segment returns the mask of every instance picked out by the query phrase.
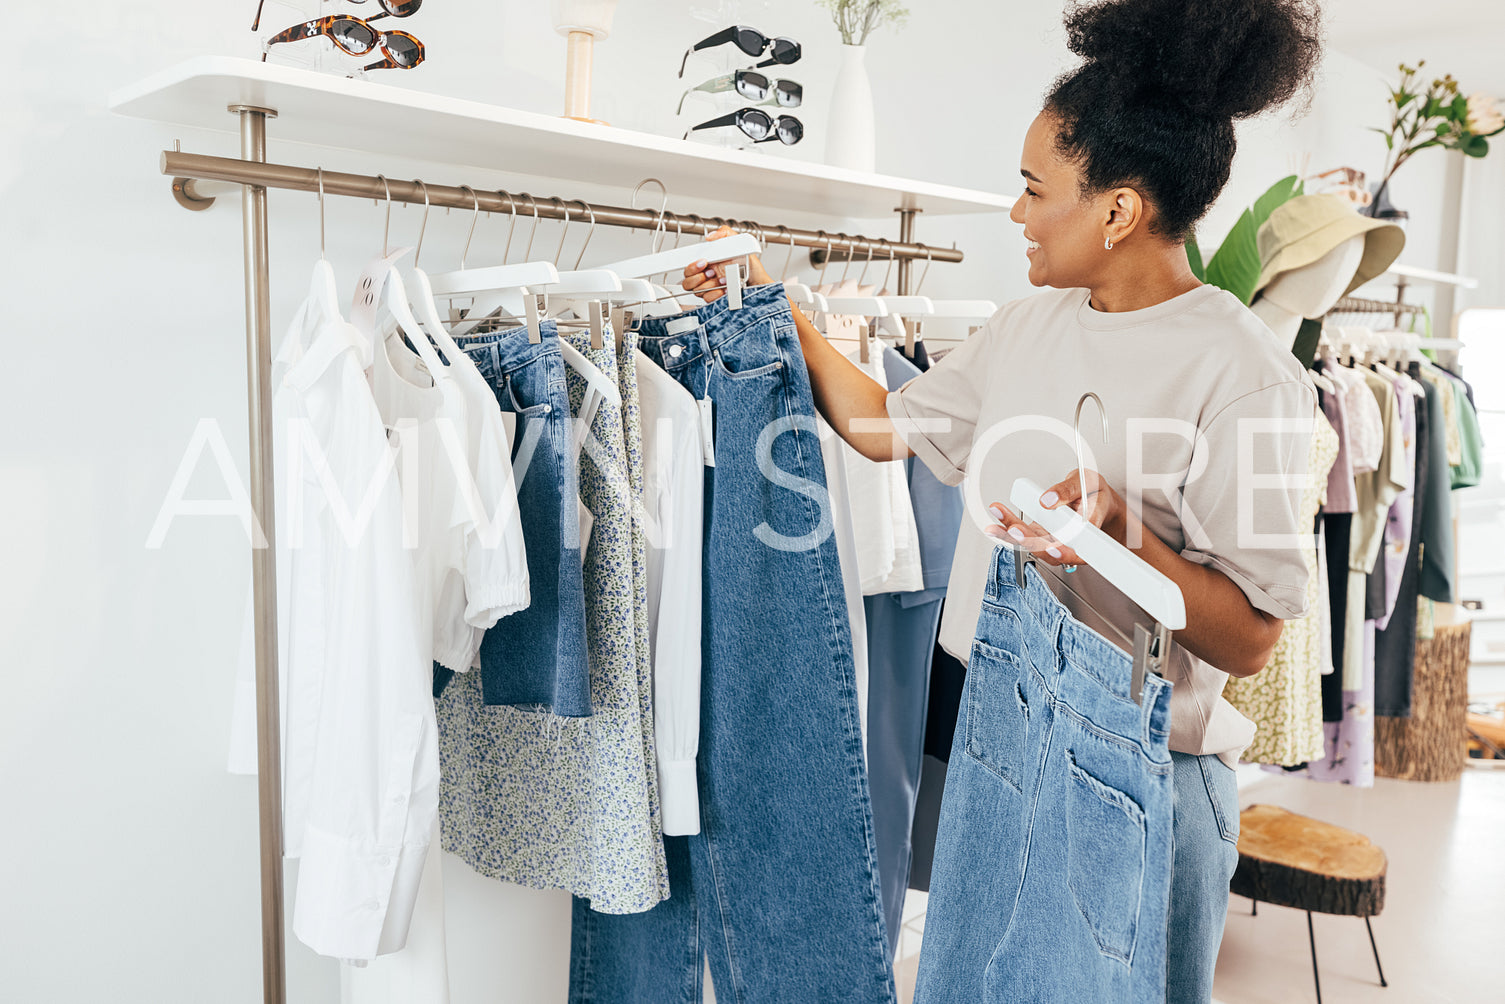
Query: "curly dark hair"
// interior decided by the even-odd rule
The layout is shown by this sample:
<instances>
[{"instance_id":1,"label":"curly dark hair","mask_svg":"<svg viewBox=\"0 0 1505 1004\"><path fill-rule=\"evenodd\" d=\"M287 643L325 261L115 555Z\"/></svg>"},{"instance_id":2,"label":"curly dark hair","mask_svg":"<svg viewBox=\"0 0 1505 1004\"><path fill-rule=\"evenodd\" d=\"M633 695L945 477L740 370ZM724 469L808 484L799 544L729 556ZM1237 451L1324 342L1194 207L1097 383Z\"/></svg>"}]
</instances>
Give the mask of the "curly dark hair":
<instances>
[{"instance_id":1,"label":"curly dark hair","mask_svg":"<svg viewBox=\"0 0 1505 1004\"><path fill-rule=\"evenodd\" d=\"M1154 207L1150 231L1174 241L1185 241L1227 183L1236 146L1234 120L1250 117L1308 93L1322 49L1321 16L1317 0L1076 0L1065 16L1068 46L1086 62L1055 81L1044 106L1060 120L1059 150L1082 166L1084 195L1126 185L1138 189Z\"/></svg>"}]
</instances>

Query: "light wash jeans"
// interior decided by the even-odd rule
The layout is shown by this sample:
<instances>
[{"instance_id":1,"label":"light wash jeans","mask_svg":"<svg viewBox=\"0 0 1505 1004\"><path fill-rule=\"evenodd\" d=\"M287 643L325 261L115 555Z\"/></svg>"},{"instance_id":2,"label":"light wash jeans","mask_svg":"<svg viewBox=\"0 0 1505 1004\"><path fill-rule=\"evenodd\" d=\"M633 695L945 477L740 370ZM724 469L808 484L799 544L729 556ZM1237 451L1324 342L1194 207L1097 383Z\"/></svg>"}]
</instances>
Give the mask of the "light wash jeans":
<instances>
[{"instance_id":1,"label":"light wash jeans","mask_svg":"<svg viewBox=\"0 0 1505 1004\"><path fill-rule=\"evenodd\" d=\"M640 349L695 396L713 402L715 466L705 468L701 735L696 769L703 821L700 835L664 838L672 897L646 913L611 917L574 902L570 996L571 1004L699 1004L706 958L721 1004L891 1004L895 997L878 878L871 807L861 742L851 635L809 382L784 288L773 283L745 291L741 309L731 310L724 299L693 311L701 325L669 335L665 318L642 321Z\"/></svg>"},{"instance_id":2,"label":"light wash jeans","mask_svg":"<svg viewBox=\"0 0 1505 1004\"><path fill-rule=\"evenodd\" d=\"M1173 782L1168 742L1170 683L1149 675L1137 704L1129 693L1131 661L1123 651L1072 618L1031 564L1023 589L1016 584L1013 553L1002 546L995 553L967 674L965 700L958 720L943 798L915 1004L1014 1004L1018 1002L1157 1004L1165 999L1167 918L1171 882Z\"/></svg>"},{"instance_id":3,"label":"light wash jeans","mask_svg":"<svg viewBox=\"0 0 1505 1004\"><path fill-rule=\"evenodd\" d=\"M1238 860L1239 809L1236 773L1213 754L1201 756L1173 752L1174 778L1174 857L1167 950L1166 1004L1206 1004L1212 998L1213 976L1226 918L1230 882Z\"/></svg>"}]
</instances>

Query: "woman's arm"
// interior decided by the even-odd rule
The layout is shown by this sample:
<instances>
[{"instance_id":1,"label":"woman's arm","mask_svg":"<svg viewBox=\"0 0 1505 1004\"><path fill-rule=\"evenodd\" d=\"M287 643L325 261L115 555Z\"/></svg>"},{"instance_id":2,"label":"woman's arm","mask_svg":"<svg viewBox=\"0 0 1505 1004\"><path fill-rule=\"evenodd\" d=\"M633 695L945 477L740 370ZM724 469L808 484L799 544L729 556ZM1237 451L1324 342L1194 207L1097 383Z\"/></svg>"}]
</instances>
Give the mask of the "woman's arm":
<instances>
[{"instance_id":1,"label":"woman's arm","mask_svg":"<svg viewBox=\"0 0 1505 1004\"><path fill-rule=\"evenodd\" d=\"M791 302L791 310L796 323L816 408L837 433L863 456L876 461L906 459L911 453L900 438L886 410L887 389L861 370L825 339L797 306ZM710 303L724 295L724 289L713 288L723 284L720 266L701 261L686 269L683 287ZM749 285L764 285L772 281L756 256L749 256ZM724 227L708 235L708 239L718 239L734 232Z\"/></svg>"},{"instance_id":2,"label":"woman's arm","mask_svg":"<svg viewBox=\"0 0 1505 1004\"><path fill-rule=\"evenodd\" d=\"M1251 677L1266 666L1283 631L1284 621L1254 607L1240 588L1222 572L1185 559L1136 520L1116 492L1088 470L1089 498L1086 517L1120 543L1138 540L1137 555L1178 585L1186 602L1187 626L1174 634L1175 641L1197 657L1234 677ZM989 533L1007 542L1035 552L1038 560L1057 566L1083 563L1072 549L1055 540L1047 531L1014 515L1006 508L996 504L989 508L1002 525L988 528ZM1081 494L1075 471L1070 477L1046 490L1041 501L1048 508L1067 506L1076 510Z\"/></svg>"}]
</instances>

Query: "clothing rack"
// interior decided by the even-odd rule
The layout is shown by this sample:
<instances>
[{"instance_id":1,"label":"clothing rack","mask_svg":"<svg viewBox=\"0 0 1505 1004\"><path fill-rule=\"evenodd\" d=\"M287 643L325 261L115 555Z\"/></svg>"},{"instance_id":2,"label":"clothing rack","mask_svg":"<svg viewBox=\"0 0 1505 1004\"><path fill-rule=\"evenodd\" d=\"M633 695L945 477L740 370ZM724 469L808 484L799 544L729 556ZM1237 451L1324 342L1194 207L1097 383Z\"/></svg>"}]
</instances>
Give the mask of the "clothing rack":
<instances>
[{"instance_id":1,"label":"clothing rack","mask_svg":"<svg viewBox=\"0 0 1505 1004\"><path fill-rule=\"evenodd\" d=\"M707 232L724 223L758 235L772 248L789 244L897 261L897 293L908 295L911 263L917 259L955 263L964 260L960 250L931 247L912 241L916 208L900 207L900 240L854 236L679 213L591 204L586 202L418 183L266 163L267 123L278 111L261 105L235 103L227 109L239 117L240 160L163 150L159 169L173 180L173 197L188 209L203 209L209 194L198 182L226 182L241 186L246 314L250 497L253 516L262 533L252 547L254 653L256 682L263 1000L267 1004L286 1004L279 678L277 640L272 433L271 340L267 192L271 188L316 192L325 194L486 211L586 222L641 229Z\"/></svg>"},{"instance_id":2,"label":"clothing rack","mask_svg":"<svg viewBox=\"0 0 1505 1004\"><path fill-rule=\"evenodd\" d=\"M1419 305L1407 303L1402 301L1392 302L1348 296L1344 296L1332 307L1328 314L1356 313L1361 314L1394 314L1394 322L1398 325L1403 314L1413 315L1423 313L1426 309Z\"/></svg>"}]
</instances>

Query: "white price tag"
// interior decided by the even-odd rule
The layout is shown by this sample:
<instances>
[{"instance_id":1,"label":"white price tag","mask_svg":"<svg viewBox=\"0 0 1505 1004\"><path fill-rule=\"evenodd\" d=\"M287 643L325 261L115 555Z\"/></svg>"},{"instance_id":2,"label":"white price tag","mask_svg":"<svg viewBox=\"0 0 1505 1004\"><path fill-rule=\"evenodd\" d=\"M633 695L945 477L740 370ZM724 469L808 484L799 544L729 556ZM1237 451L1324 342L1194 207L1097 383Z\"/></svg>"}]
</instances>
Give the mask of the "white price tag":
<instances>
[{"instance_id":1,"label":"white price tag","mask_svg":"<svg viewBox=\"0 0 1505 1004\"><path fill-rule=\"evenodd\" d=\"M708 467L715 467L713 403L708 397L697 400L700 410L700 423L704 465Z\"/></svg>"}]
</instances>

